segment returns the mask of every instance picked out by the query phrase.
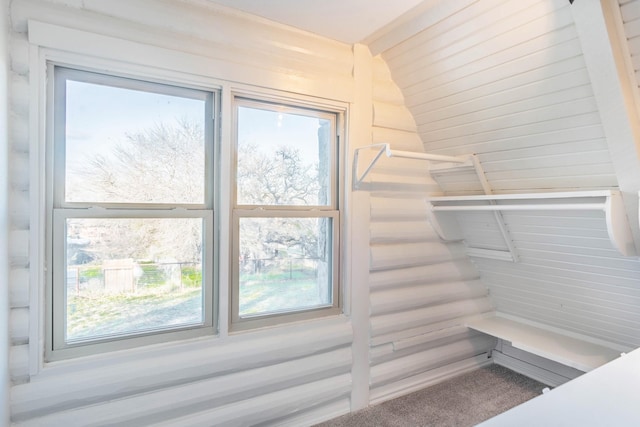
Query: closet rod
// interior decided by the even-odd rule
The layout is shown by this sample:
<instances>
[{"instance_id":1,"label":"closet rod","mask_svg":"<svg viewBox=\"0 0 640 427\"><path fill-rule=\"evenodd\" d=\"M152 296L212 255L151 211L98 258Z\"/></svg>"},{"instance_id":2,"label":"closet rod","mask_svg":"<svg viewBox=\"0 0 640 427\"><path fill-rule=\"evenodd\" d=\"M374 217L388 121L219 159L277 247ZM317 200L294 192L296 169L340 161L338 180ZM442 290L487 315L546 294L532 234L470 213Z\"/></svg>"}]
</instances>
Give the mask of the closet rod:
<instances>
[{"instance_id":1,"label":"closet rod","mask_svg":"<svg viewBox=\"0 0 640 427\"><path fill-rule=\"evenodd\" d=\"M443 162L458 163L465 163L469 160L466 158L462 158L453 156L441 155L426 153L413 152L397 150L393 150L389 148L389 144L383 144L387 146L385 150L388 157L395 157L426 160Z\"/></svg>"},{"instance_id":2,"label":"closet rod","mask_svg":"<svg viewBox=\"0 0 640 427\"><path fill-rule=\"evenodd\" d=\"M436 206L431 207L433 211L520 211L527 210L531 211L552 210L598 210L605 211L607 207L604 203L591 203L589 204L511 204L473 205L458 205Z\"/></svg>"},{"instance_id":3,"label":"closet rod","mask_svg":"<svg viewBox=\"0 0 640 427\"><path fill-rule=\"evenodd\" d=\"M441 162L458 163L463 164L469 161L468 156L461 157L415 152L396 150L392 150L389 143L381 143L372 145L356 148L354 152L353 173L354 181L353 185L354 189L358 189L360 185L383 154L390 158L393 157ZM376 147L378 151L360 176L358 176L358 167L360 151L364 149L371 149Z\"/></svg>"}]
</instances>

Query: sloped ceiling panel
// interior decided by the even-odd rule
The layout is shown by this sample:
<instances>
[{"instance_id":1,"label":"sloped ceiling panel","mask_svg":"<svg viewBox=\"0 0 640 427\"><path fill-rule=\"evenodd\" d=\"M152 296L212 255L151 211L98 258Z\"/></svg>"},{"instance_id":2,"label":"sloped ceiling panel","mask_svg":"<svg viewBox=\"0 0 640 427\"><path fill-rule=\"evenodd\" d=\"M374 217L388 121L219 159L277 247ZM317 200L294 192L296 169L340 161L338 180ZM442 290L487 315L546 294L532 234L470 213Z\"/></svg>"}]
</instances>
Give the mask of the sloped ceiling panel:
<instances>
[{"instance_id":1,"label":"sloped ceiling panel","mask_svg":"<svg viewBox=\"0 0 640 427\"><path fill-rule=\"evenodd\" d=\"M478 0L382 53L414 119L426 152L459 155L477 153L494 193L514 193L619 187L589 72L574 21L573 6L566 0ZM640 263L637 258L624 258L612 248L601 218L584 212L511 212L503 216L519 255L518 263L478 258L473 258L484 284L489 287L492 301L498 311L632 347L640 345L639 285ZM451 172L436 177L443 191L449 194L467 194L479 192L479 185L472 174L462 175ZM639 9L640 1L621 0L626 29L637 38L629 37L631 50L640 57L640 37Z\"/></svg>"},{"instance_id":2,"label":"sloped ceiling panel","mask_svg":"<svg viewBox=\"0 0 640 427\"><path fill-rule=\"evenodd\" d=\"M439 22L383 53L395 81L403 91L407 104L414 117L426 151L447 154L478 154L494 190L504 192L616 187L617 182L609 157L598 111L581 51L580 42L573 24L569 1L565 0L481 0Z\"/></svg>"}]
</instances>

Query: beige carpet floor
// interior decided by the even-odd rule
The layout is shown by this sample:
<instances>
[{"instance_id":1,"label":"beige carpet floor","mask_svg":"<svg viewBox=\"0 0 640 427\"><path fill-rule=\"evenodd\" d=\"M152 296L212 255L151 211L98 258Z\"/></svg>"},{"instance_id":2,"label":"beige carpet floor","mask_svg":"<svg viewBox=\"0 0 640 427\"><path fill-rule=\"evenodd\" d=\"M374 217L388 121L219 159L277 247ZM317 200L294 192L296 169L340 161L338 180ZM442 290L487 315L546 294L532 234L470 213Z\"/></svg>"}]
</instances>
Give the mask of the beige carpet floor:
<instances>
[{"instance_id":1,"label":"beige carpet floor","mask_svg":"<svg viewBox=\"0 0 640 427\"><path fill-rule=\"evenodd\" d=\"M546 385L497 365L491 365L472 372L464 374L444 382L393 400L319 424L317 427L463 427L475 425L541 394Z\"/></svg>"}]
</instances>

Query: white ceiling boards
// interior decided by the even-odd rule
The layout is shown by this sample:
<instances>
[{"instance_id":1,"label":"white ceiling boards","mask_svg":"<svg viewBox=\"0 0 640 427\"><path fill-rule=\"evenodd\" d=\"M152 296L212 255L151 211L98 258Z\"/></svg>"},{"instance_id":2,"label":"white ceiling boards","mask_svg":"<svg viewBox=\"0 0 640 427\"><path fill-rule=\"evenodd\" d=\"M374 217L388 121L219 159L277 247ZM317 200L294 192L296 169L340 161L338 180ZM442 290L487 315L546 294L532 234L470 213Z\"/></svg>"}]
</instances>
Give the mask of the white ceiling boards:
<instances>
[{"instance_id":1,"label":"white ceiling boards","mask_svg":"<svg viewBox=\"0 0 640 427\"><path fill-rule=\"evenodd\" d=\"M359 42L376 31L422 2L421 0L327 0L321 1L309 0L209 0L215 3L233 8L277 22L304 30L349 44Z\"/></svg>"}]
</instances>

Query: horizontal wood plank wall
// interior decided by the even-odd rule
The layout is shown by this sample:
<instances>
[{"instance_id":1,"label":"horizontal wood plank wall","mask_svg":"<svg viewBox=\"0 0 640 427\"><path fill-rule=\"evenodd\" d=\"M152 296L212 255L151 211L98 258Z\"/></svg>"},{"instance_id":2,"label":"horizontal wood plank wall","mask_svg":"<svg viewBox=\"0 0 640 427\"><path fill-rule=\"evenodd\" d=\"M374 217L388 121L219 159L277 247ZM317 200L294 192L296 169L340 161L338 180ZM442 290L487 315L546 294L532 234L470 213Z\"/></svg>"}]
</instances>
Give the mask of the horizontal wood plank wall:
<instances>
[{"instance_id":1,"label":"horizontal wood plank wall","mask_svg":"<svg viewBox=\"0 0 640 427\"><path fill-rule=\"evenodd\" d=\"M617 182L609 157L596 103L594 98L567 0L483 0L432 26L383 54L415 120L426 151L444 154L477 154L495 191L504 192L538 191L543 189L602 188L616 187ZM465 187L453 176L449 187L444 179L445 190L452 194L465 192Z\"/></svg>"},{"instance_id":2,"label":"horizontal wood plank wall","mask_svg":"<svg viewBox=\"0 0 640 427\"><path fill-rule=\"evenodd\" d=\"M426 152L458 155L476 153L495 192L506 193L608 188L617 188L617 183L573 20L569 2L565 0L482 0L426 29L382 54L415 119ZM499 311L630 347L640 346L640 262L634 258L623 258L613 248L608 239L603 219L584 212L546 213L511 212L503 215L520 257L519 263L473 258L483 283L489 287L492 301ZM640 1L622 1L622 11L637 63L640 43ZM472 175L440 174L437 179L447 194L470 194L479 192L479 188ZM463 219L472 228L472 214ZM497 242L486 241L487 245L494 248Z\"/></svg>"},{"instance_id":3,"label":"horizontal wood plank wall","mask_svg":"<svg viewBox=\"0 0 640 427\"><path fill-rule=\"evenodd\" d=\"M193 425L179 420L185 417L197 417L208 422L199 425L250 425L297 416L302 418L307 410L314 412L325 406L332 411L314 421L348 412L349 408L351 357L351 326L343 318L330 322L321 322L284 328L276 338L270 333L242 337L219 343L202 342L186 350L170 349L166 351L142 350L126 356L111 356L119 361L115 367L107 354L103 357L106 367L98 370L89 363L59 367L30 383L14 386L12 392L12 418L24 425L50 425L85 426L89 420L100 420L102 424L151 425L162 422L178 425Z\"/></svg>"},{"instance_id":4,"label":"horizontal wood plank wall","mask_svg":"<svg viewBox=\"0 0 640 427\"><path fill-rule=\"evenodd\" d=\"M237 68L232 70L222 64L215 69L208 70L209 75L220 79L335 99L345 95L350 96L349 90L352 80L352 49L347 45L287 27L279 26L262 19L248 17L242 13L222 10L219 6L196 0L188 0L178 4L169 0L130 2L123 0L105 2L92 0L86 1L25 0L12 4L12 24L17 33L27 32L27 20L31 19L118 38L122 37L122 22L129 22L125 38L149 45L236 64ZM67 5L65 14L60 15L61 3ZM79 15L79 9L86 11Z\"/></svg>"},{"instance_id":5,"label":"horizontal wood plank wall","mask_svg":"<svg viewBox=\"0 0 640 427\"><path fill-rule=\"evenodd\" d=\"M9 78L8 74L9 66L8 36L9 32L8 9L10 3L0 0L0 10L3 14L0 20L0 326L0 425L8 425L10 421L9 407L10 395L10 388L9 359L10 355L9 310L9 290L10 270L8 253L9 249L9 155L9 112L8 98Z\"/></svg>"},{"instance_id":6,"label":"horizontal wood plank wall","mask_svg":"<svg viewBox=\"0 0 640 427\"><path fill-rule=\"evenodd\" d=\"M332 92L321 89L331 85L341 101L351 98L353 55L350 46L234 13L225 13L204 2L156 0L126 1L48 1L26 0L11 4L10 71L10 204L11 226L10 238L11 374L13 382L11 408L13 420L24 425L87 425L95 422L114 425L145 425L162 422L174 425L250 425L266 422L277 424L309 424L348 412L351 387L351 354L352 328L347 318L337 317L217 339L213 337L187 344L176 343L162 350L140 349L85 360L61 362L30 378L32 346L38 346L30 320L36 307L30 305L31 293L44 294L40 283L30 283L29 253L30 229L30 200L29 139L30 47L27 37L29 19L193 54L242 67L247 74L235 76L231 81L331 98ZM200 70L202 76L224 80L230 72L223 68Z\"/></svg>"},{"instance_id":7,"label":"horizontal wood plank wall","mask_svg":"<svg viewBox=\"0 0 640 427\"><path fill-rule=\"evenodd\" d=\"M442 243L427 220L424 194L440 191L438 184L428 175L428 162L396 158L382 160L375 168L370 184L371 196L370 326L371 396L372 403L383 401L439 381L468 369L474 369L487 360L486 352L495 344L493 340L470 331L463 326L464 318L492 310L486 288L479 280L478 273L466 256L461 243ZM374 61L374 143L389 142L394 149L422 152L423 148L410 113L404 106L402 94L392 82L386 65L378 56Z\"/></svg>"}]
</instances>

